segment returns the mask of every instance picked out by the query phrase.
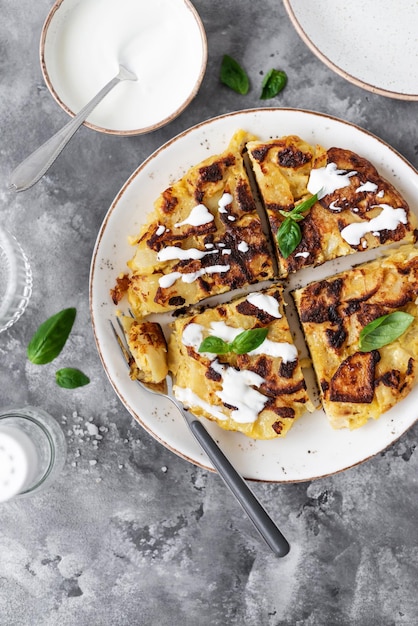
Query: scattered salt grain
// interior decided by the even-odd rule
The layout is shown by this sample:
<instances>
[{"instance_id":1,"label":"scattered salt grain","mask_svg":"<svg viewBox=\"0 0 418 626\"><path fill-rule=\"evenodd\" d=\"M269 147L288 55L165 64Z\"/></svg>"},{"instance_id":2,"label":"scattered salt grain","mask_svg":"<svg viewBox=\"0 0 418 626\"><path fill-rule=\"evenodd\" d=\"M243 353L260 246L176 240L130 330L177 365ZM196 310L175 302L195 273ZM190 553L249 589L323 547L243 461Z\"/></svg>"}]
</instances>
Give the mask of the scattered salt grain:
<instances>
[{"instance_id":1,"label":"scattered salt grain","mask_svg":"<svg viewBox=\"0 0 418 626\"><path fill-rule=\"evenodd\" d=\"M87 431L90 436L95 436L99 435L99 431L98 427L94 424L90 422L86 422L86 427Z\"/></svg>"},{"instance_id":2,"label":"scattered salt grain","mask_svg":"<svg viewBox=\"0 0 418 626\"><path fill-rule=\"evenodd\" d=\"M97 464L97 460L89 460L89 465L92 466L96 465Z\"/></svg>"}]
</instances>

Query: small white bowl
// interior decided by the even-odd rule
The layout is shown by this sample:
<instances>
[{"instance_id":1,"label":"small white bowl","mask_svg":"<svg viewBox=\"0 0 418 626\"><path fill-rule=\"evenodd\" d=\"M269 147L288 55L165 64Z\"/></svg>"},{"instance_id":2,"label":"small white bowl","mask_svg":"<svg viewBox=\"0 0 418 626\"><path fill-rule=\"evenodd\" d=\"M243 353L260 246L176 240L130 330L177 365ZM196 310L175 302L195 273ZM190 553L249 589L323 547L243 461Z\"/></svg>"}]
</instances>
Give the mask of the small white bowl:
<instances>
[{"instance_id":1,"label":"small white bowl","mask_svg":"<svg viewBox=\"0 0 418 626\"><path fill-rule=\"evenodd\" d=\"M126 81L116 86L95 109L84 124L90 128L104 133L120 135L135 135L149 132L168 124L183 111L197 94L206 69L207 57L207 41L203 25L197 12L189 0L70 0L56 0L43 26L40 45L41 66L45 81L53 97L69 115L74 116L118 71L118 64L122 63L138 76L137 82Z\"/></svg>"}]
</instances>

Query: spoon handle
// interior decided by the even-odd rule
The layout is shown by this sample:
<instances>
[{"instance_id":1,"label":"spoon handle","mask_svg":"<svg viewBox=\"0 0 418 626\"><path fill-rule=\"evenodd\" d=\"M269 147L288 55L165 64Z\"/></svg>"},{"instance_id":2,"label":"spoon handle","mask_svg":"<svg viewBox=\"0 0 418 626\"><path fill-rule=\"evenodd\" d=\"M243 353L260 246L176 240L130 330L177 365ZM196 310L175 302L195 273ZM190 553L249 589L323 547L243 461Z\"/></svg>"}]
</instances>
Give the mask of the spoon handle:
<instances>
[{"instance_id":1,"label":"spoon handle","mask_svg":"<svg viewBox=\"0 0 418 626\"><path fill-rule=\"evenodd\" d=\"M197 440L205 451L227 486L236 498L260 534L274 553L279 557L283 557L288 553L290 548L289 544L276 525L251 490L243 478L232 465L200 421L195 419L189 419L185 416L191 430Z\"/></svg>"},{"instance_id":2,"label":"spoon handle","mask_svg":"<svg viewBox=\"0 0 418 626\"><path fill-rule=\"evenodd\" d=\"M126 78L122 75L118 74L105 85L88 104L83 107L80 112L55 134L20 163L12 173L9 182L9 188L18 191L23 191L29 188L37 182L48 170L75 133L91 112L115 85Z\"/></svg>"}]
</instances>

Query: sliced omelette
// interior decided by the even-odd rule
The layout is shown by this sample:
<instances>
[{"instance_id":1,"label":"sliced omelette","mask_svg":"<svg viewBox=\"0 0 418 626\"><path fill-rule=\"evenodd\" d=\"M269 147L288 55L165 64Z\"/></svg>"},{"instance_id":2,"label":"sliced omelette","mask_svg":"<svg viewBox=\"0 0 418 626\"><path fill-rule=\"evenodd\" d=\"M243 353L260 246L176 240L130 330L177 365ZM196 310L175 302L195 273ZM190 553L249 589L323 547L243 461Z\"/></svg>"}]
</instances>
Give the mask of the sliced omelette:
<instances>
[{"instance_id":1,"label":"sliced omelette","mask_svg":"<svg viewBox=\"0 0 418 626\"><path fill-rule=\"evenodd\" d=\"M125 335L129 350L133 358L129 361L130 369L130 377L134 380L139 380L146 383L157 384L165 380L168 373L167 350L167 344L161 327L157 322L143 321L139 321L130 316L122 315L120 319Z\"/></svg>"},{"instance_id":2,"label":"sliced omelette","mask_svg":"<svg viewBox=\"0 0 418 626\"><path fill-rule=\"evenodd\" d=\"M359 266L325 280L314 282L303 288L296 290L293 294L321 392L323 407L333 427L338 428L348 427L352 429L362 426L371 418L375 419L392 407L409 393L418 380L418 250L411 246L402 246L399 250L379 259ZM378 349L360 350L360 333L370 322L396 311L406 312L414 317L412 323L399 338Z\"/></svg>"},{"instance_id":3,"label":"sliced omelette","mask_svg":"<svg viewBox=\"0 0 418 626\"><path fill-rule=\"evenodd\" d=\"M268 279L273 278L273 262L268 242L264 234L251 190L242 155L246 143L254 137L242 131L237 131L224 153L211 157L190 169L185 175L162 193L155 203L155 207L139 235L133 242L135 254L128 264L131 270L127 292L131 307L136 317L140 318L151 313L165 312L199 302L208 297Z\"/></svg>"},{"instance_id":4,"label":"sliced omelette","mask_svg":"<svg viewBox=\"0 0 418 626\"><path fill-rule=\"evenodd\" d=\"M239 298L229 303L192 313L175 321L169 341L169 367L174 377L174 395L194 414L216 421L223 429L241 432L250 437L258 439L270 439L284 436L298 418L308 410L312 412L313 408L308 396L297 351L284 312L281 286L277 286ZM267 329L267 335L259 346L243 354L228 351L221 354L199 351L202 341L210 337L229 345L246 330Z\"/></svg>"},{"instance_id":5,"label":"sliced omelette","mask_svg":"<svg viewBox=\"0 0 418 626\"><path fill-rule=\"evenodd\" d=\"M393 185L384 179L369 161L348 150L334 147L327 150L320 146L314 146L292 135L264 142L252 141L247 144L248 153L276 246L280 270L283 276L309 266L316 266L330 260L356 252L360 252L394 242L412 243L416 241L416 220L407 203ZM279 229L289 212L301 202L317 194L318 199L298 223L301 235L300 241L294 250L287 256L282 253L277 237Z\"/></svg>"}]
</instances>

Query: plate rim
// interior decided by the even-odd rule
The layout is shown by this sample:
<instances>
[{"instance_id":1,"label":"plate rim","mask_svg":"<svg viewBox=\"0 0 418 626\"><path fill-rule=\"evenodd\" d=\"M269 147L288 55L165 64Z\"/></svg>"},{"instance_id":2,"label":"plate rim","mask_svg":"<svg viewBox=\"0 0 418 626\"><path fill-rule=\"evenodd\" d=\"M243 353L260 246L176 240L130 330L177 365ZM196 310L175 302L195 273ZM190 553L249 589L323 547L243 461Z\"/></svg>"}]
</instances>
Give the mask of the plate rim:
<instances>
[{"instance_id":1,"label":"plate rim","mask_svg":"<svg viewBox=\"0 0 418 626\"><path fill-rule=\"evenodd\" d=\"M203 469L210 471L215 471L212 465L190 456L159 436L125 397L112 378L101 348L95 317L93 292L95 272L97 266L101 243L109 221L118 205L121 198L140 172L144 169L165 150L183 138L199 129L225 119L248 114L256 115L271 112L286 112L314 116L353 128L377 141L403 162L418 178L418 171L408 160L389 144L373 133L356 124L326 113L305 109L274 107L252 108L234 111L216 116L200 122L182 131L161 145L139 164L127 179L116 195L104 217L97 236L92 255L89 278L89 305L91 321L97 350L103 367L108 379L116 394L133 419L160 444L181 458ZM276 478L249 476L244 476L248 480L268 483L287 484L311 481L335 475L362 464L385 451L417 423L418 417L418 412L413 422L409 424L390 441L361 459L355 461L335 470L297 478Z\"/></svg>"},{"instance_id":2,"label":"plate rim","mask_svg":"<svg viewBox=\"0 0 418 626\"><path fill-rule=\"evenodd\" d=\"M398 100L411 101L418 101L418 93L414 94L399 92L374 85L355 76L346 70L343 69L328 57L312 40L308 35L295 14L292 3L293 0L283 0L283 3L292 24L298 34L307 47L329 68L337 74L351 83L369 92Z\"/></svg>"}]
</instances>

